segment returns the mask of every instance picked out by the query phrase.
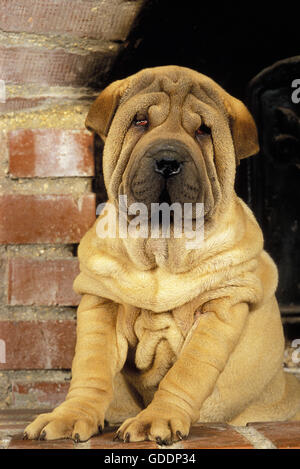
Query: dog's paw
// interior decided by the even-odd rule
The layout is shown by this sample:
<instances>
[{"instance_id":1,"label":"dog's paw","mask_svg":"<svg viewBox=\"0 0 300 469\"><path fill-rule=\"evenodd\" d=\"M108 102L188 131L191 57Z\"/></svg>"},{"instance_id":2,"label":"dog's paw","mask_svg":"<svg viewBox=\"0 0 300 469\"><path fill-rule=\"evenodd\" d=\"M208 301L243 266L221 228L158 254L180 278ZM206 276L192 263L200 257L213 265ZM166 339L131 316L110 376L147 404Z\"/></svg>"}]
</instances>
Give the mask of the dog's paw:
<instances>
[{"instance_id":1,"label":"dog's paw","mask_svg":"<svg viewBox=\"0 0 300 469\"><path fill-rule=\"evenodd\" d=\"M127 419L119 428L115 435L115 439L119 439L125 442L134 442L148 440L155 441L160 445L170 445L175 442L187 438L190 427L190 420L181 414L166 416L163 412L153 411L147 408L134 417Z\"/></svg>"},{"instance_id":2,"label":"dog's paw","mask_svg":"<svg viewBox=\"0 0 300 469\"><path fill-rule=\"evenodd\" d=\"M52 412L39 415L34 421L25 428L24 433L24 439L30 439L51 440L67 438L72 438L75 442L85 441L94 435L102 431L104 424L104 418L99 420L97 416L90 415L80 410L76 410L76 403L72 409L68 408L64 409L63 404Z\"/></svg>"}]
</instances>

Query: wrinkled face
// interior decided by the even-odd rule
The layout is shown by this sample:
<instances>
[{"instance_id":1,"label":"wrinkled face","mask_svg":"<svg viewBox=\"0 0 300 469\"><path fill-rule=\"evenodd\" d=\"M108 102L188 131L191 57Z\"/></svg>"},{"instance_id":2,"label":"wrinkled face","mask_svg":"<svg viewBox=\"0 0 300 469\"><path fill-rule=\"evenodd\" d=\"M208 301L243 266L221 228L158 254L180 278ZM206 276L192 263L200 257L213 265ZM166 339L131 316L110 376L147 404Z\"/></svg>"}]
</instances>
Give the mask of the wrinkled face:
<instances>
[{"instance_id":1,"label":"wrinkled face","mask_svg":"<svg viewBox=\"0 0 300 469\"><path fill-rule=\"evenodd\" d=\"M120 193L127 195L130 202L138 201L146 204L166 202L170 204L177 202L182 203L204 202L205 214L212 210L220 196L220 189L215 166L212 135L212 115L215 111L196 97L197 91L190 79L184 76L179 78L175 77L163 76L153 80L150 86L154 91L147 93L147 87L144 91L145 103L137 109L135 105L131 111L131 121L125 137L123 146L129 156L128 161L120 182ZM130 108L131 100L124 102L124 108Z\"/></svg>"},{"instance_id":2,"label":"wrinkled face","mask_svg":"<svg viewBox=\"0 0 300 469\"><path fill-rule=\"evenodd\" d=\"M185 68L172 66L147 69L121 82L117 82L106 89L106 95L100 95L87 119L87 126L96 130L102 137L107 134L103 157L103 165L105 181L109 197L116 200L119 195L127 195L128 203L142 202L149 207L151 203L204 203L204 212L207 219L212 215L222 200L226 200L233 190L237 153L234 140L234 134L229 106L238 102L247 113L247 123L255 129L251 116L242 104L230 96L209 78ZM253 140L253 129L248 136L249 140ZM233 99L232 103L228 103L228 99Z\"/></svg>"}]
</instances>

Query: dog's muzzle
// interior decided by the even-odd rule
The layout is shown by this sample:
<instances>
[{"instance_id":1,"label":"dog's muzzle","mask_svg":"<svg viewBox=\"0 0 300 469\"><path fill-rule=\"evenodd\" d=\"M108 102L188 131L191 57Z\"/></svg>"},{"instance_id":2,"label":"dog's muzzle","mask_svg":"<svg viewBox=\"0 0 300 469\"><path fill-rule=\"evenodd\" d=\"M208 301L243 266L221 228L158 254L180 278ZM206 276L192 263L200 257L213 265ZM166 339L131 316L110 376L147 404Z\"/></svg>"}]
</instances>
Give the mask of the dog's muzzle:
<instances>
[{"instance_id":1,"label":"dog's muzzle","mask_svg":"<svg viewBox=\"0 0 300 469\"><path fill-rule=\"evenodd\" d=\"M186 148L179 142L161 142L157 144L152 147L146 152L145 157L149 157L153 159L154 165L153 167L155 172L161 174L165 178L175 176L181 172L182 166L183 164L190 156Z\"/></svg>"},{"instance_id":2,"label":"dog's muzzle","mask_svg":"<svg viewBox=\"0 0 300 469\"><path fill-rule=\"evenodd\" d=\"M199 175L189 148L183 143L175 139L173 140L161 140L157 141L147 148L138 161L133 172L132 177L131 189L134 199L145 203L166 202L170 204L174 202L196 202L199 192Z\"/></svg>"},{"instance_id":3,"label":"dog's muzzle","mask_svg":"<svg viewBox=\"0 0 300 469\"><path fill-rule=\"evenodd\" d=\"M166 157L161 158L163 159L157 160L155 162L154 168L155 172L162 174L165 178L167 178L179 174L179 173L181 169L181 163L171 157L170 158Z\"/></svg>"}]
</instances>

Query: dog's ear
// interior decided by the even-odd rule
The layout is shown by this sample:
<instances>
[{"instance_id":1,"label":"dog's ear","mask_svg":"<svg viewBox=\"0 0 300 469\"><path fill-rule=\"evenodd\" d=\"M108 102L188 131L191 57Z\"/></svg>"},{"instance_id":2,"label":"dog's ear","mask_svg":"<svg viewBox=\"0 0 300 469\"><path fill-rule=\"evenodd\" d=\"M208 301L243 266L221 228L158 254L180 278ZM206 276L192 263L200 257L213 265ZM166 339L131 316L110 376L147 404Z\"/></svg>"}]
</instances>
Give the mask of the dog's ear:
<instances>
[{"instance_id":1,"label":"dog's ear","mask_svg":"<svg viewBox=\"0 0 300 469\"><path fill-rule=\"evenodd\" d=\"M125 80L119 80L112 83L103 90L98 97L92 104L87 115L85 123L87 129L95 132L105 141L107 135L113 118L120 101L121 96L125 89Z\"/></svg>"},{"instance_id":2,"label":"dog's ear","mask_svg":"<svg viewBox=\"0 0 300 469\"><path fill-rule=\"evenodd\" d=\"M239 163L239 160L258 153L259 149L258 136L255 122L247 107L239 100L231 96L230 99L225 99L225 106L229 115L229 120L235 151L237 163Z\"/></svg>"}]
</instances>

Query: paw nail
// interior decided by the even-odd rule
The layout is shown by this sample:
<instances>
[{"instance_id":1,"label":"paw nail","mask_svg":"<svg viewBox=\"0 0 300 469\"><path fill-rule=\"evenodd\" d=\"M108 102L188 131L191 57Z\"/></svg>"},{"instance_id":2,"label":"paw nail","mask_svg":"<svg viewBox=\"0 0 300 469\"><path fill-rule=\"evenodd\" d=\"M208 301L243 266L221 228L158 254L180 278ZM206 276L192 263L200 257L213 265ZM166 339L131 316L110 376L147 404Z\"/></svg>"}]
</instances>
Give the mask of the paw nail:
<instances>
[{"instance_id":1,"label":"paw nail","mask_svg":"<svg viewBox=\"0 0 300 469\"><path fill-rule=\"evenodd\" d=\"M114 441L119 440L120 436L120 432L118 432L114 435L113 440Z\"/></svg>"},{"instance_id":2,"label":"paw nail","mask_svg":"<svg viewBox=\"0 0 300 469\"><path fill-rule=\"evenodd\" d=\"M99 425L98 428L99 433L101 434L103 431L102 425Z\"/></svg>"},{"instance_id":3,"label":"paw nail","mask_svg":"<svg viewBox=\"0 0 300 469\"><path fill-rule=\"evenodd\" d=\"M130 433L126 433L125 437L124 442L127 443L130 441Z\"/></svg>"},{"instance_id":4,"label":"paw nail","mask_svg":"<svg viewBox=\"0 0 300 469\"><path fill-rule=\"evenodd\" d=\"M23 435L23 440L27 440L28 439L28 435L25 431Z\"/></svg>"},{"instance_id":5,"label":"paw nail","mask_svg":"<svg viewBox=\"0 0 300 469\"><path fill-rule=\"evenodd\" d=\"M156 437L156 441L159 445L163 445L163 441L162 441L161 437Z\"/></svg>"},{"instance_id":6,"label":"paw nail","mask_svg":"<svg viewBox=\"0 0 300 469\"><path fill-rule=\"evenodd\" d=\"M40 435L39 439L41 440L45 440L46 436L46 432L44 430Z\"/></svg>"},{"instance_id":7,"label":"paw nail","mask_svg":"<svg viewBox=\"0 0 300 469\"><path fill-rule=\"evenodd\" d=\"M77 432L74 437L74 441L77 443L81 442L80 441L80 436Z\"/></svg>"},{"instance_id":8,"label":"paw nail","mask_svg":"<svg viewBox=\"0 0 300 469\"><path fill-rule=\"evenodd\" d=\"M178 432L177 430L176 435L179 439L179 440L183 440L183 436L181 432L179 430Z\"/></svg>"}]
</instances>

